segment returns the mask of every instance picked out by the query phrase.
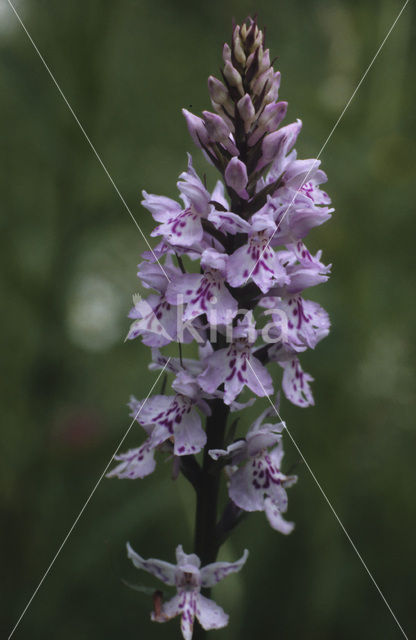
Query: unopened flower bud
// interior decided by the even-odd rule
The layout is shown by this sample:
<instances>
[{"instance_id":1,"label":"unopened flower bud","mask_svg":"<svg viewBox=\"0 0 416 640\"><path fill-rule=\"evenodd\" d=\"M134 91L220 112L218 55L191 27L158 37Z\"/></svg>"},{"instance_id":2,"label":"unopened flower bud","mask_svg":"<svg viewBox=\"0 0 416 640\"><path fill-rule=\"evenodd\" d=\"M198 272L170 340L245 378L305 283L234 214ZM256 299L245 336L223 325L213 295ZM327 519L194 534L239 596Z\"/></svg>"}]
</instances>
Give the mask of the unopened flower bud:
<instances>
[{"instance_id":1,"label":"unopened flower bud","mask_svg":"<svg viewBox=\"0 0 416 640\"><path fill-rule=\"evenodd\" d=\"M260 43L262 42L263 36L254 21L252 21L247 31L245 38L244 37L246 50L248 49L251 52L255 51L259 46L258 37L260 33Z\"/></svg>"},{"instance_id":2,"label":"unopened flower bud","mask_svg":"<svg viewBox=\"0 0 416 640\"><path fill-rule=\"evenodd\" d=\"M278 97L278 95L280 84L280 72L276 72L273 77L270 86L266 95L264 99L264 104L269 104L276 101Z\"/></svg>"},{"instance_id":3,"label":"unopened flower bud","mask_svg":"<svg viewBox=\"0 0 416 640\"><path fill-rule=\"evenodd\" d=\"M259 119L255 130L248 139L248 144L253 147L264 134L272 132L276 130L286 115L288 103L281 101L283 102L274 103L266 105Z\"/></svg>"},{"instance_id":4,"label":"unopened flower bud","mask_svg":"<svg viewBox=\"0 0 416 640\"><path fill-rule=\"evenodd\" d=\"M298 120L296 122L267 135L263 141L262 146L262 155L256 168L257 172L272 162L276 163L280 165L281 161L292 148L296 140L302 125L302 121Z\"/></svg>"},{"instance_id":5,"label":"unopened flower bud","mask_svg":"<svg viewBox=\"0 0 416 640\"><path fill-rule=\"evenodd\" d=\"M248 70L253 62L255 55L255 53L251 53L247 58L246 65L246 70Z\"/></svg>"},{"instance_id":6,"label":"unopened flower bud","mask_svg":"<svg viewBox=\"0 0 416 640\"><path fill-rule=\"evenodd\" d=\"M259 29L256 27L257 33L253 47L253 50L256 50L263 42L263 34L261 30L257 30Z\"/></svg>"},{"instance_id":7,"label":"unopened flower bud","mask_svg":"<svg viewBox=\"0 0 416 640\"><path fill-rule=\"evenodd\" d=\"M268 118L265 124L267 131L270 132L276 130L286 115L287 111L288 103L284 101L274 103L266 106L262 115Z\"/></svg>"},{"instance_id":8,"label":"unopened flower bud","mask_svg":"<svg viewBox=\"0 0 416 640\"><path fill-rule=\"evenodd\" d=\"M259 170L273 161L273 160L278 153L281 146L284 140L284 134L283 130L278 130L266 136L263 141L262 146L262 156L255 170Z\"/></svg>"},{"instance_id":9,"label":"unopened flower bud","mask_svg":"<svg viewBox=\"0 0 416 640\"><path fill-rule=\"evenodd\" d=\"M227 61L224 67L224 75L230 86L237 88L241 95L241 97L244 93L241 76L239 73L231 63L231 62Z\"/></svg>"},{"instance_id":10,"label":"unopened flower bud","mask_svg":"<svg viewBox=\"0 0 416 640\"><path fill-rule=\"evenodd\" d=\"M237 102L237 108L242 119L244 123L245 132L248 133L248 132L255 117L255 110L250 97L247 93Z\"/></svg>"},{"instance_id":11,"label":"unopened flower bud","mask_svg":"<svg viewBox=\"0 0 416 640\"><path fill-rule=\"evenodd\" d=\"M235 129L233 121L228 116L225 109L234 116L234 104L230 98L229 102L228 102L223 105L217 103L211 99L212 105L215 110L223 119L228 126L231 132L234 133Z\"/></svg>"},{"instance_id":12,"label":"unopened flower bud","mask_svg":"<svg viewBox=\"0 0 416 640\"><path fill-rule=\"evenodd\" d=\"M211 99L218 104L222 104L228 100L229 96L228 91L224 84L219 80L213 76L208 76L208 88Z\"/></svg>"},{"instance_id":13,"label":"unopened flower bud","mask_svg":"<svg viewBox=\"0 0 416 640\"><path fill-rule=\"evenodd\" d=\"M207 131L204 123L202 119L196 116L187 110L182 108L182 112L185 117L187 124L189 132L195 144L200 148L204 145L209 145L209 139Z\"/></svg>"},{"instance_id":14,"label":"unopened flower bud","mask_svg":"<svg viewBox=\"0 0 416 640\"><path fill-rule=\"evenodd\" d=\"M261 73L267 70L270 66L270 56L269 49L263 52L262 47L260 47L259 50L259 73ZM261 57L260 55L260 50L262 53Z\"/></svg>"},{"instance_id":15,"label":"unopened flower bud","mask_svg":"<svg viewBox=\"0 0 416 640\"><path fill-rule=\"evenodd\" d=\"M289 103L282 101L276 103L270 104L265 107L259 119L259 125L266 127L269 132L277 128L286 113L287 107Z\"/></svg>"},{"instance_id":16,"label":"unopened flower bud","mask_svg":"<svg viewBox=\"0 0 416 640\"><path fill-rule=\"evenodd\" d=\"M257 49L256 53L258 64L258 73L259 75L264 72L267 68L267 67L263 69L262 66L262 61L264 53L263 51L263 47L261 44Z\"/></svg>"},{"instance_id":17,"label":"unopened flower bud","mask_svg":"<svg viewBox=\"0 0 416 640\"><path fill-rule=\"evenodd\" d=\"M207 132L211 140L215 142L222 142L229 137L230 131L227 125L221 116L212 113L208 111L203 111L204 120Z\"/></svg>"},{"instance_id":18,"label":"unopened flower bud","mask_svg":"<svg viewBox=\"0 0 416 640\"><path fill-rule=\"evenodd\" d=\"M226 64L227 61L231 62L231 51L230 46L226 43L224 43L223 48L223 59Z\"/></svg>"},{"instance_id":19,"label":"unopened flower bud","mask_svg":"<svg viewBox=\"0 0 416 640\"><path fill-rule=\"evenodd\" d=\"M233 156L238 155L238 150L230 136L231 132L229 126L230 119L226 118L223 114L218 115L204 110L203 114L206 128L211 141L221 143L228 151Z\"/></svg>"},{"instance_id":20,"label":"unopened flower bud","mask_svg":"<svg viewBox=\"0 0 416 640\"><path fill-rule=\"evenodd\" d=\"M273 77L273 69L269 67L265 72L258 76L252 86L252 90L255 95L260 95L262 92L265 86L268 81L272 81Z\"/></svg>"},{"instance_id":21,"label":"unopened flower bud","mask_svg":"<svg viewBox=\"0 0 416 640\"><path fill-rule=\"evenodd\" d=\"M225 171L225 178L226 184L234 190L241 198L246 199L249 197L245 187L246 187L248 180L246 165L236 157L233 157L228 164Z\"/></svg>"},{"instance_id":22,"label":"unopened flower bud","mask_svg":"<svg viewBox=\"0 0 416 640\"><path fill-rule=\"evenodd\" d=\"M241 40L239 33L239 27L236 27L233 38L233 51L235 58L241 65L245 65L246 61L246 57Z\"/></svg>"}]
</instances>

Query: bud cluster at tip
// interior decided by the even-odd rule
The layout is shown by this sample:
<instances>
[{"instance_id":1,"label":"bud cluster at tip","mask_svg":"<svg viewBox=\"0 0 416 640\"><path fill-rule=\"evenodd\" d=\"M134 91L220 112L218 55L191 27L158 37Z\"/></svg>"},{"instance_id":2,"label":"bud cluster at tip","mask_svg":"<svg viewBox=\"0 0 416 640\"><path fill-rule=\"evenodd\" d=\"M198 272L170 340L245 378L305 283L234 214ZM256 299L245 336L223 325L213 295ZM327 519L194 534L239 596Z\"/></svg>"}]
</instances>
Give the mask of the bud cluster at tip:
<instances>
[{"instance_id":1,"label":"bud cluster at tip","mask_svg":"<svg viewBox=\"0 0 416 640\"><path fill-rule=\"evenodd\" d=\"M227 181L227 174L231 172L235 177L237 170L234 162L231 170L225 171L233 156L238 156L245 165L245 170L237 181L242 182L245 174L248 186L243 195L237 191L241 198L246 199L253 194L256 181L272 159L267 151L273 141L266 143L267 135L276 131L286 114L287 102L277 102L280 80L280 72L275 72L271 64L269 50L264 48L265 44L264 34L258 27L256 21L250 18L245 24L234 26L231 45L224 44L223 51L224 66L222 70L222 81L211 75L208 79L208 88L212 105L216 113L204 111L202 119L183 109L193 141L201 148L209 159L225 176L228 186L234 187Z\"/></svg>"}]
</instances>

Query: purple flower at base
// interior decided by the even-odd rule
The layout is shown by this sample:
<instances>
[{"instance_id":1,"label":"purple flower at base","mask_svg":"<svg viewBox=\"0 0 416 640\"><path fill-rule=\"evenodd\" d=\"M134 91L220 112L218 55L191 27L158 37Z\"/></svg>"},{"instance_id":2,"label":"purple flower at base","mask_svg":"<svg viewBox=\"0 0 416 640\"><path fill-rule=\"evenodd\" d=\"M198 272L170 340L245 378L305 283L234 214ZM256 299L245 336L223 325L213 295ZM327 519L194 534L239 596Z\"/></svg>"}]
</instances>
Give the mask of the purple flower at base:
<instances>
[{"instance_id":1,"label":"purple flower at base","mask_svg":"<svg viewBox=\"0 0 416 640\"><path fill-rule=\"evenodd\" d=\"M181 631L185 640L191 640L195 616L205 630L218 629L224 627L228 624L228 616L218 604L200 594L201 588L208 588L213 586L229 575L240 571L248 558L248 551L245 549L243 556L237 561L233 563L225 562L216 562L201 568L201 562L196 554L185 554L181 545L176 548L176 565L157 559L144 559L133 550L127 542L127 553L134 566L151 574L169 586L175 586L178 594L163 604L160 611L151 613L151 620L163 623L177 616L181 616Z\"/></svg>"},{"instance_id":2,"label":"purple flower at base","mask_svg":"<svg viewBox=\"0 0 416 640\"><path fill-rule=\"evenodd\" d=\"M250 428L244 440L239 440L229 446L227 450L215 449L209 451L210 456L216 460L224 456L230 457L231 475L228 489L231 500L241 509L248 512L257 511L264 511L272 528L284 534L289 534L293 529L294 525L284 520L282 515L287 509L287 496L285 488L292 486L297 480L297 476L287 476L280 471L283 452L281 433L284 427L284 422L276 425L262 423L265 417L269 416L273 411L270 407L260 415ZM239 468L235 469L235 464L246 463Z\"/></svg>"}]
</instances>

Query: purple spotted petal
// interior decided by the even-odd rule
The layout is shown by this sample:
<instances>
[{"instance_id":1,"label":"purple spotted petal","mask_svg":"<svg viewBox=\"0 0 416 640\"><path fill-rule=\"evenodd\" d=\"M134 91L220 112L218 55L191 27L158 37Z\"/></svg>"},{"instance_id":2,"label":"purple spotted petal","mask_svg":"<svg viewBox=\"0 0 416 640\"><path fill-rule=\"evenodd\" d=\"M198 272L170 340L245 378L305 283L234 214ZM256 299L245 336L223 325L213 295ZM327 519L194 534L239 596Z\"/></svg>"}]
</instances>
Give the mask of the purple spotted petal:
<instances>
[{"instance_id":1,"label":"purple spotted petal","mask_svg":"<svg viewBox=\"0 0 416 640\"><path fill-rule=\"evenodd\" d=\"M200 558L195 554L185 554L181 545L177 546L176 553L177 564L173 565L156 559L145 559L138 555L127 542L128 556L137 568L144 570L171 586L176 585L177 594L152 613L151 617L154 622L165 622L178 615L181 615L181 631L185 640L191 640L195 616L197 616L202 627L207 630L224 627L228 622L228 615L214 602L206 598L200 594L201 587L208 587L213 586L228 575L239 571L246 561L248 554L247 549L237 563L219 562L208 565L200 569Z\"/></svg>"},{"instance_id":2,"label":"purple spotted petal","mask_svg":"<svg viewBox=\"0 0 416 640\"><path fill-rule=\"evenodd\" d=\"M182 569L190 565L195 568L199 569L201 563L199 557L195 554L186 554L183 550L182 545L178 545L175 552L178 568Z\"/></svg>"},{"instance_id":3,"label":"purple spotted petal","mask_svg":"<svg viewBox=\"0 0 416 640\"><path fill-rule=\"evenodd\" d=\"M222 449L210 449L208 452L212 459L217 460L222 457L228 456L231 457L233 464L237 464L245 458L247 454L247 446L245 440L238 440L228 446L226 450Z\"/></svg>"},{"instance_id":4,"label":"purple spotted petal","mask_svg":"<svg viewBox=\"0 0 416 640\"><path fill-rule=\"evenodd\" d=\"M198 376L198 381L204 391L208 393L212 393L221 385L224 380L224 371L228 365L229 358L227 349L220 349L207 358L205 362L207 366L205 370Z\"/></svg>"},{"instance_id":5,"label":"purple spotted petal","mask_svg":"<svg viewBox=\"0 0 416 640\"><path fill-rule=\"evenodd\" d=\"M257 396L262 397L273 395L273 384L271 376L267 370L254 355L249 359L250 365L247 377L248 379L246 384Z\"/></svg>"},{"instance_id":6,"label":"purple spotted petal","mask_svg":"<svg viewBox=\"0 0 416 640\"><path fill-rule=\"evenodd\" d=\"M271 234L267 232L258 232L251 235L247 245L241 247L232 254L228 262L227 275L227 280L232 287L238 287L246 284L248 279L252 279L262 292L266 293L274 286L282 286L288 283L289 279L284 268L280 262L279 257L268 243Z\"/></svg>"},{"instance_id":7,"label":"purple spotted petal","mask_svg":"<svg viewBox=\"0 0 416 640\"><path fill-rule=\"evenodd\" d=\"M208 220L213 224L215 228L224 233L229 233L233 235L237 233L248 233L251 228L250 224L238 215L228 211L219 211L213 208L208 216Z\"/></svg>"},{"instance_id":8,"label":"purple spotted petal","mask_svg":"<svg viewBox=\"0 0 416 640\"><path fill-rule=\"evenodd\" d=\"M172 383L172 388L179 394L186 396L194 401L198 401L200 398L200 388L194 373L190 370L186 370L184 366L182 366L176 371L177 375ZM198 367L198 373L200 370ZM182 360L182 365L184 364Z\"/></svg>"},{"instance_id":9,"label":"purple spotted petal","mask_svg":"<svg viewBox=\"0 0 416 640\"><path fill-rule=\"evenodd\" d=\"M127 554L129 559L133 562L134 566L147 572L154 576L166 584L171 586L175 585L176 566L161 560L151 558L146 560L144 559L132 549L129 543L127 543Z\"/></svg>"},{"instance_id":10,"label":"purple spotted petal","mask_svg":"<svg viewBox=\"0 0 416 640\"><path fill-rule=\"evenodd\" d=\"M153 448L159 446L169 438L174 439L174 447L175 455L185 455L198 452L205 444L206 436L201 426L201 419L196 409L194 400L181 394L177 394L173 396L154 396L148 400L138 418L139 424L154 425L150 438L150 444Z\"/></svg>"},{"instance_id":11,"label":"purple spotted petal","mask_svg":"<svg viewBox=\"0 0 416 640\"><path fill-rule=\"evenodd\" d=\"M314 401L311 389L309 383L313 381L313 377L309 374L303 371L297 358L280 364L284 370L282 382L282 388L287 398L294 404L301 407L305 407L314 405Z\"/></svg>"},{"instance_id":12,"label":"purple spotted petal","mask_svg":"<svg viewBox=\"0 0 416 640\"><path fill-rule=\"evenodd\" d=\"M194 620L196 613L196 607L197 593L190 591L183 591L181 594L181 600L179 606L182 611L181 622L181 631L183 636L185 640L192 640Z\"/></svg>"},{"instance_id":13,"label":"purple spotted petal","mask_svg":"<svg viewBox=\"0 0 416 640\"><path fill-rule=\"evenodd\" d=\"M264 508L264 491L260 490L253 482L253 474L255 461L250 461L234 473L230 479L229 492L230 497L236 505L245 511L249 512L256 511L262 511Z\"/></svg>"},{"instance_id":14,"label":"purple spotted petal","mask_svg":"<svg viewBox=\"0 0 416 640\"><path fill-rule=\"evenodd\" d=\"M283 346L287 352L301 352L313 347L329 333L330 324L328 315L324 309L316 302L305 300L299 295L294 295L276 299L271 309L265 312L266 316L271 316L272 320L270 325L269 335L274 344L279 347Z\"/></svg>"},{"instance_id":15,"label":"purple spotted petal","mask_svg":"<svg viewBox=\"0 0 416 640\"><path fill-rule=\"evenodd\" d=\"M171 218L180 213L181 207L179 203L167 197L149 194L145 191L143 191L144 200L140 203L150 211L154 219L158 222L166 222Z\"/></svg>"},{"instance_id":16,"label":"purple spotted petal","mask_svg":"<svg viewBox=\"0 0 416 640\"><path fill-rule=\"evenodd\" d=\"M240 559L233 563L227 562L217 562L207 565L201 569L201 583L202 587L212 587L230 574L239 572L244 565L248 557L249 553L247 548Z\"/></svg>"},{"instance_id":17,"label":"purple spotted petal","mask_svg":"<svg viewBox=\"0 0 416 640\"><path fill-rule=\"evenodd\" d=\"M131 340L141 336L144 344L151 347L161 347L166 345L175 340L177 333L177 316L176 309L169 303L164 295L160 296L152 293L146 300L140 299L130 311L129 317L135 319L129 329L126 340ZM184 340L189 341L189 337L184 334Z\"/></svg>"},{"instance_id":18,"label":"purple spotted petal","mask_svg":"<svg viewBox=\"0 0 416 640\"><path fill-rule=\"evenodd\" d=\"M106 478L117 477L121 479L133 479L142 478L152 473L155 469L156 463L154 459L154 448L150 445L150 441L146 440L144 444L138 448L129 450L125 453L117 455L114 459L121 462L117 466L108 473Z\"/></svg>"},{"instance_id":19,"label":"purple spotted petal","mask_svg":"<svg viewBox=\"0 0 416 640\"><path fill-rule=\"evenodd\" d=\"M262 450L275 445L281 438L280 432L284 429L282 425L279 429L278 425L263 425L263 428L252 434L247 434L248 456L252 457Z\"/></svg>"},{"instance_id":20,"label":"purple spotted petal","mask_svg":"<svg viewBox=\"0 0 416 640\"><path fill-rule=\"evenodd\" d=\"M314 227L322 225L331 218L331 211L327 208L300 207L292 204L288 210L289 203L280 207L279 214L276 218L277 230L273 240L273 246L276 246L289 243L294 238L303 239Z\"/></svg>"},{"instance_id":21,"label":"purple spotted petal","mask_svg":"<svg viewBox=\"0 0 416 640\"><path fill-rule=\"evenodd\" d=\"M152 231L151 236L158 236L162 235L170 244L185 247L190 247L202 241L203 236L203 230L201 221L201 217L198 212L193 211L190 209L186 209L162 224L158 226Z\"/></svg>"},{"instance_id":22,"label":"purple spotted petal","mask_svg":"<svg viewBox=\"0 0 416 640\"><path fill-rule=\"evenodd\" d=\"M188 455L197 453L205 446L207 438L206 434L201 425L201 419L195 408L189 405L189 399L186 398L183 402L185 414L178 414L176 419L180 422L174 426L174 451L175 455Z\"/></svg>"},{"instance_id":23,"label":"purple spotted petal","mask_svg":"<svg viewBox=\"0 0 416 640\"><path fill-rule=\"evenodd\" d=\"M196 615L202 627L206 630L223 628L228 624L229 616L225 613L223 609L212 600L205 597L200 594L198 594L196 602Z\"/></svg>"},{"instance_id":24,"label":"purple spotted petal","mask_svg":"<svg viewBox=\"0 0 416 640\"><path fill-rule=\"evenodd\" d=\"M198 214L200 216L206 216L209 209L209 201L211 197L193 167L192 162L192 158L190 154L188 154L188 169L180 175L177 185L183 199L187 207L189 202L191 210Z\"/></svg>"},{"instance_id":25,"label":"purple spotted petal","mask_svg":"<svg viewBox=\"0 0 416 640\"><path fill-rule=\"evenodd\" d=\"M137 421L142 425L151 425L160 424L171 409L175 399L175 396L156 395L150 398L144 403L139 415L138 414Z\"/></svg>"},{"instance_id":26,"label":"purple spotted petal","mask_svg":"<svg viewBox=\"0 0 416 640\"><path fill-rule=\"evenodd\" d=\"M228 349L221 349L213 353L207 360L207 369L197 378L202 389L211 394L224 382L224 402L229 405L239 394L246 385L257 395L262 397L273 392L272 377L258 359L252 356L250 346L232 343Z\"/></svg>"},{"instance_id":27,"label":"purple spotted petal","mask_svg":"<svg viewBox=\"0 0 416 640\"><path fill-rule=\"evenodd\" d=\"M328 281L329 275L325 273L298 265L290 270L288 274L290 281L286 288L286 292L295 294L300 292L307 288L313 287Z\"/></svg>"},{"instance_id":28,"label":"purple spotted petal","mask_svg":"<svg viewBox=\"0 0 416 640\"><path fill-rule=\"evenodd\" d=\"M288 522L284 520L278 507L270 498L267 498L264 503L266 516L272 528L278 531L283 534L287 535L291 533L294 529L294 525L292 522Z\"/></svg>"},{"instance_id":29,"label":"purple spotted petal","mask_svg":"<svg viewBox=\"0 0 416 640\"><path fill-rule=\"evenodd\" d=\"M274 415L275 413L272 407L267 407L256 419L251 425L247 435L250 435L261 429L262 429L262 425L265 418ZM278 404L278 400L276 400L277 405Z\"/></svg>"},{"instance_id":30,"label":"purple spotted petal","mask_svg":"<svg viewBox=\"0 0 416 640\"><path fill-rule=\"evenodd\" d=\"M187 274L177 278L170 283L166 294L167 300L174 304L178 304L178 300L186 304L186 308L183 314L183 322L187 322L196 318L203 314L207 315L208 322L212 325L223 324L229 324L236 315L238 306L236 301L225 286L224 279L219 270L209 269L203 275L195 274Z\"/></svg>"},{"instance_id":31,"label":"purple spotted petal","mask_svg":"<svg viewBox=\"0 0 416 640\"><path fill-rule=\"evenodd\" d=\"M169 283L168 276L169 280L181 271L173 265L170 256L167 256L166 262L162 269L159 263L155 262L144 261L139 264L137 274L141 281L142 285L146 288L152 288L161 293L164 293Z\"/></svg>"},{"instance_id":32,"label":"purple spotted petal","mask_svg":"<svg viewBox=\"0 0 416 640\"><path fill-rule=\"evenodd\" d=\"M151 611L151 617L152 621L159 622L165 622L181 614L182 610L180 606L182 599L180 595L176 595L163 604L160 612Z\"/></svg>"},{"instance_id":33,"label":"purple spotted petal","mask_svg":"<svg viewBox=\"0 0 416 640\"><path fill-rule=\"evenodd\" d=\"M129 416L135 419L143 428L147 434L147 436L151 434L153 429L153 425L149 424L142 424L139 419L139 418L144 406L148 403L145 401L140 401L136 399L133 395L131 395L129 401L128 405L130 410Z\"/></svg>"},{"instance_id":34,"label":"purple spotted petal","mask_svg":"<svg viewBox=\"0 0 416 640\"><path fill-rule=\"evenodd\" d=\"M197 375L203 371L203 363L199 360L188 358L175 358L166 356L161 353L159 349L155 348L152 351L152 361L149 365L149 370L158 370L165 369L176 374L184 369L184 370L192 375Z\"/></svg>"}]
</instances>

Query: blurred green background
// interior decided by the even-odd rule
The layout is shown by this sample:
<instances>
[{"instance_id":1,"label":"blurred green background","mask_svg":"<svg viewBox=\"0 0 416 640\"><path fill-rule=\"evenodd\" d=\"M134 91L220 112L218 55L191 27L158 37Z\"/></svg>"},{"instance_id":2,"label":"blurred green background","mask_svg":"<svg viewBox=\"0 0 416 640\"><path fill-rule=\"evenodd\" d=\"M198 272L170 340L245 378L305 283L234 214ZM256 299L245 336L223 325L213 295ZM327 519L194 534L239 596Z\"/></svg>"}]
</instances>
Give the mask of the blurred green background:
<instances>
[{"instance_id":1,"label":"blurred green background","mask_svg":"<svg viewBox=\"0 0 416 640\"><path fill-rule=\"evenodd\" d=\"M131 393L144 398L155 376L146 370L150 352L138 341L124 344L132 293L141 291L134 273L145 244L5 0L0 1L0 79L3 308L3 395L0 480L1 532L1 635L6 638L128 426L127 400ZM415 635L415 387L414 212L416 165L415 116L415 8L411 1L321 157L336 210L333 220L311 234L307 246L324 249L324 261L334 263L331 281L310 294L328 309L334 326L329 337L302 361L315 378L316 407L302 411L283 400L281 411L303 452L409 636ZM140 189L175 197L177 176L186 166L186 150L193 151L198 169L204 164L190 141L180 109L185 106L197 113L209 106L205 77L219 72L222 42L229 39L232 21L258 11L260 25L267 25L267 42L282 74L281 98L289 101L288 123L301 116L305 126L297 146L300 157L315 157L402 5L401 1L213 0L204 3L187 0L70 0L15 0L22 18L145 233L151 232L151 216L139 206ZM293 447L287 441L287 465L297 464L298 485L290 490L288 515L297 525L288 539L269 528L262 513L248 518L224 549L221 557L234 560L247 545L252 553L244 571L219 585L213 596L231 615L230 626L212 637L250 639L260 632L266 638L306 640L395 639L402 635ZM179 624L157 625L149 621L150 597L127 588L122 582L157 584L128 565L123 547L128 539L141 555L172 559L177 543L191 550L194 496L183 478L172 485L169 464L160 463L156 475L139 482L103 480L14 636L24 639L180 638ZM142 436L137 427L124 447L136 444ZM260 400L249 418L267 405Z\"/></svg>"}]
</instances>

